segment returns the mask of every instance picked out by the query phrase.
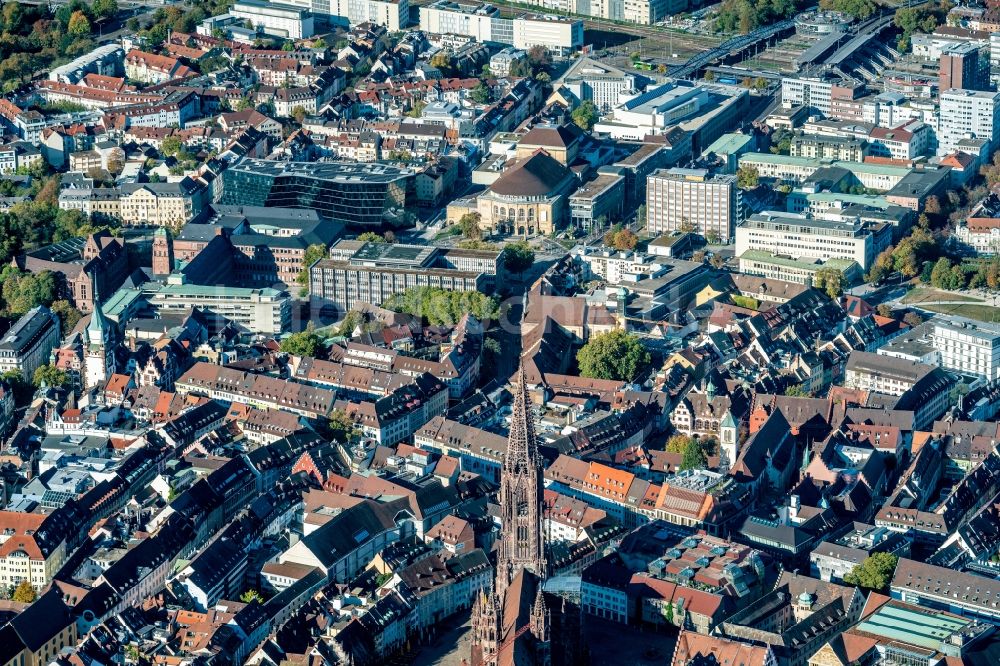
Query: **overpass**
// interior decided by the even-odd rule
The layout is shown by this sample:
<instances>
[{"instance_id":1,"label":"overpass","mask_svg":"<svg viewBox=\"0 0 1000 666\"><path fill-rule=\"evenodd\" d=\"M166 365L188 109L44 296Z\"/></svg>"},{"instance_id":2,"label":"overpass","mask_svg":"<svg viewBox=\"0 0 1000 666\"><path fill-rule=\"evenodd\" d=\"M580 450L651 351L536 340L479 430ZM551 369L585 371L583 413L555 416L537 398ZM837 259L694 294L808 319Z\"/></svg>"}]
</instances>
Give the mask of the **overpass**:
<instances>
[{"instance_id":1,"label":"overpass","mask_svg":"<svg viewBox=\"0 0 1000 666\"><path fill-rule=\"evenodd\" d=\"M762 43L783 35L795 29L795 19L788 19L770 25L759 28L745 35L739 35L724 42L714 49L700 53L683 64L668 69L667 76L673 78L687 78L695 75L709 64L737 55Z\"/></svg>"}]
</instances>

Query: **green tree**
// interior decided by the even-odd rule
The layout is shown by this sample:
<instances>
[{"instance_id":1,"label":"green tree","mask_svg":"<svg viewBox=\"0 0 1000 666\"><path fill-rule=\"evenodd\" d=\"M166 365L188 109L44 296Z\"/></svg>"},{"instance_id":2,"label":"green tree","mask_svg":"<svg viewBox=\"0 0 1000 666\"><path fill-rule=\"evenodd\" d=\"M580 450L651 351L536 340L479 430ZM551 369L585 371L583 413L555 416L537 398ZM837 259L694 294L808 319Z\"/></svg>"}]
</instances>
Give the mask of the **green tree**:
<instances>
[{"instance_id":1,"label":"green tree","mask_svg":"<svg viewBox=\"0 0 1000 666\"><path fill-rule=\"evenodd\" d=\"M308 246L305 251L303 256L302 269L296 277L297 282L303 285L307 285L309 281L309 269L314 263L327 256L327 246L321 243L317 243Z\"/></svg>"},{"instance_id":2,"label":"green tree","mask_svg":"<svg viewBox=\"0 0 1000 666\"><path fill-rule=\"evenodd\" d=\"M306 330L286 336L281 342L281 351L295 356L302 356L315 357L319 351L323 349L323 340L315 331L314 327L311 322Z\"/></svg>"},{"instance_id":3,"label":"green tree","mask_svg":"<svg viewBox=\"0 0 1000 666\"><path fill-rule=\"evenodd\" d=\"M638 236L630 230L616 224L606 233L603 239L605 245L620 251L626 251L633 250L638 243Z\"/></svg>"},{"instance_id":4,"label":"green tree","mask_svg":"<svg viewBox=\"0 0 1000 666\"><path fill-rule=\"evenodd\" d=\"M425 101L419 99L414 101L410 110L406 112L406 116L413 118L420 118L423 110L426 108L427 104Z\"/></svg>"},{"instance_id":5,"label":"green tree","mask_svg":"<svg viewBox=\"0 0 1000 666\"><path fill-rule=\"evenodd\" d=\"M842 12L862 21L867 19L877 11L876 5L870 0L821 0L819 4L820 8L830 11L837 11Z\"/></svg>"},{"instance_id":6,"label":"green tree","mask_svg":"<svg viewBox=\"0 0 1000 666\"><path fill-rule=\"evenodd\" d=\"M183 148L183 144L179 137L175 136L168 136L161 141L161 151L164 156L175 156L179 154Z\"/></svg>"},{"instance_id":7,"label":"green tree","mask_svg":"<svg viewBox=\"0 0 1000 666\"><path fill-rule=\"evenodd\" d=\"M534 251L526 241L520 240L506 245L504 251L503 256L504 268L509 271L519 275L533 266L535 259L535 255Z\"/></svg>"},{"instance_id":8,"label":"green tree","mask_svg":"<svg viewBox=\"0 0 1000 666\"><path fill-rule=\"evenodd\" d=\"M744 165L739 167L736 174L737 178L737 184L739 188L748 190L755 189L759 184L759 170L755 167L751 165Z\"/></svg>"},{"instance_id":9,"label":"green tree","mask_svg":"<svg viewBox=\"0 0 1000 666\"><path fill-rule=\"evenodd\" d=\"M345 411L338 409L334 409L331 413L323 425L322 429L326 431L326 435L331 439L338 442L345 443L353 439L357 432L357 426L350 416Z\"/></svg>"},{"instance_id":10,"label":"green tree","mask_svg":"<svg viewBox=\"0 0 1000 666\"><path fill-rule=\"evenodd\" d=\"M471 91L470 96L471 99L478 104L487 104L491 102L492 94L488 86L486 86L484 82L480 81L478 85Z\"/></svg>"},{"instance_id":11,"label":"green tree","mask_svg":"<svg viewBox=\"0 0 1000 666\"><path fill-rule=\"evenodd\" d=\"M67 31L70 36L77 38L84 37L90 35L92 29L89 21L84 12L78 10L73 13L69 19Z\"/></svg>"},{"instance_id":12,"label":"green tree","mask_svg":"<svg viewBox=\"0 0 1000 666\"><path fill-rule=\"evenodd\" d=\"M105 19L113 17L118 13L119 9L117 0L94 0L94 1L91 7L94 14L98 19Z\"/></svg>"},{"instance_id":13,"label":"green tree","mask_svg":"<svg viewBox=\"0 0 1000 666\"><path fill-rule=\"evenodd\" d=\"M886 589L890 582L898 561L898 556L887 553L874 553L866 558L861 564L855 566L852 571L844 576L844 582L856 586L876 591L882 591Z\"/></svg>"},{"instance_id":14,"label":"green tree","mask_svg":"<svg viewBox=\"0 0 1000 666\"><path fill-rule=\"evenodd\" d=\"M37 597L37 592L28 580L22 580L18 585L11 597L13 601L23 603L29 604L35 601Z\"/></svg>"},{"instance_id":15,"label":"green tree","mask_svg":"<svg viewBox=\"0 0 1000 666\"><path fill-rule=\"evenodd\" d=\"M297 122L301 124L305 120L307 113L304 107L300 106L297 106L292 109L291 114L292 118Z\"/></svg>"},{"instance_id":16,"label":"green tree","mask_svg":"<svg viewBox=\"0 0 1000 666\"><path fill-rule=\"evenodd\" d=\"M651 356L638 337L618 329L595 335L578 351L577 358L581 375L590 378L629 381L635 381L639 374L651 361Z\"/></svg>"},{"instance_id":17,"label":"green tree","mask_svg":"<svg viewBox=\"0 0 1000 666\"><path fill-rule=\"evenodd\" d=\"M427 321L430 325L453 325L469 314L482 321L495 319L500 311L495 299L478 292L462 292L433 287L414 287L388 298L382 305L388 309L413 315Z\"/></svg>"},{"instance_id":18,"label":"green tree","mask_svg":"<svg viewBox=\"0 0 1000 666\"><path fill-rule=\"evenodd\" d=\"M741 294L733 294L729 296L732 303L738 306L752 310L757 310L760 308L760 304L758 300L752 297L740 295Z\"/></svg>"},{"instance_id":19,"label":"green tree","mask_svg":"<svg viewBox=\"0 0 1000 666\"><path fill-rule=\"evenodd\" d=\"M24 380L22 373L18 370L8 370L0 375L0 380L7 383L10 387L14 395L16 406L23 406L29 403L34 393L34 389L32 385Z\"/></svg>"},{"instance_id":20,"label":"green tree","mask_svg":"<svg viewBox=\"0 0 1000 666\"><path fill-rule=\"evenodd\" d=\"M8 266L0 274L0 279L3 283L2 294L6 310L9 314L19 316L39 305L48 305L53 303L58 292L58 285L54 274L49 271L43 271L37 274L25 273L20 272L16 267Z\"/></svg>"},{"instance_id":21,"label":"green tree","mask_svg":"<svg viewBox=\"0 0 1000 666\"><path fill-rule=\"evenodd\" d=\"M357 236L357 240L363 242L369 242L379 244L383 244L389 242L384 236L371 231L361 233Z\"/></svg>"},{"instance_id":22,"label":"green tree","mask_svg":"<svg viewBox=\"0 0 1000 666\"><path fill-rule=\"evenodd\" d=\"M41 387L43 381L47 387L62 387L70 385L70 377L66 372L51 365L44 365L36 368L33 378L33 383L35 387Z\"/></svg>"},{"instance_id":23,"label":"green tree","mask_svg":"<svg viewBox=\"0 0 1000 666\"><path fill-rule=\"evenodd\" d=\"M784 395L792 397L812 397L812 394L805 389L801 384L794 384L786 387L784 391Z\"/></svg>"},{"instance_id":24,"label":"green tree","mask_svg":"<svg viewBox=\"0 0 1000 666\"><path fill-rule=\"evenodd\" d=\"M843 272L838 269L830 268L822 268L816 271L813 281L813 286L818 289L824 290L831 298L836 299L843 293L844 281Z\"/></svg>"},{"instance_id":25,"label":"green tree","mask_svg":"<svg viewBox=\"0 0 1000 666\"><path fill-rule=\"evenodd\" d=\"M667 452L679 454L683 454L690 442L694 439L687 435L677 434L670 437L667 442L665 449Z\"/></svg>"},{"instance_id":26,"label":"green tree","mask_svg":"<svg viewBox=\"0 0 1000 666\"><path fill-rule=\"evenodd\" d=\"M697 441L693 440L686 445L683 453L682 460L679 466L681 470L702 469L706 467L707 463L707 458L701 445Z\"/></svg>"},{"instance_id":27,"label":"green tree","mask_svg":"<svg viewBox=\"0 0 1000 666\"><path fill-rule=\"evenodd\" d=\"M574 123L579 127L585 131L590 132L593 128L599 118L599 115L596 107L591 100L586 100L580 104L577 108L573 110L571 117Z\"/></svg>"},{"instance_id":28,"label":"green tree","mask_svg":"<svg viewBox=\"0 0 1000 666\"><path fill-rule=\"evenodd\" d=\"M262 603L265 601L263 597L257 590L253 589L249 589L240 596L240 601L248 604L253 602Z\"/></svg>"},{"instance_id":29,"label":"green tree","mask_svg":"<svg viewBox=\"0 0 1000 666\"><path fill-rule=\"evenodd\" d=\"M472 212L462 215L458 222L458 226L466 239L477 241L482 239L482 230L480 226L481 216L478 212Z\"/></svg>"},{"instance_id":30,"label":"green tree","mask_svg":"<svg viewBox=\"0 0 1000 666\"><path fill-rule=\"evenodd\" d=\"M82 313L66 300L62 299L53 302L50 308L60 319L60 329L64 335L72 331L76 326L82 317Z\"/></svg>"},{"instance_id":31,"label":"green tree","mask_svg":"<svg viewBox=\"0 0 1000 666\"><path fill-rule=\"evenodd\" d=\"M952 266L950 261L947 257L942 257L935 263L931 273L930 284L936 288L946 289L950 281L951 270Z\"/></svg>"}]
</instances>

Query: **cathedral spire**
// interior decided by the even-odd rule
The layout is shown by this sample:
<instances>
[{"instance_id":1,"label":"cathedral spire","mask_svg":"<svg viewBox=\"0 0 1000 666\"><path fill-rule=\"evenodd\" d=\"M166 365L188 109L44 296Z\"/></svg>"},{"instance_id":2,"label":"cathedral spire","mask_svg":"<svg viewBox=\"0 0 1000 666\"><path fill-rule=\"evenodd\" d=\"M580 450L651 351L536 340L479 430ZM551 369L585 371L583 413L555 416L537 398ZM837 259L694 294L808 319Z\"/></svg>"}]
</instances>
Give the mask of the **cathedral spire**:
<instances>
[{"instance_id":1,"label":"cathedral spire","mask_svg":"<svg viewBox=\"0 0 1000 666\"><path fill-rule=\"evenodd\" d=\"M523 366L517 372L508 442L501 469L500 490L501 533L498 556L495 590L502 597L507 587L521 569L527 569L540 578L545 579L547 566L544 547L543 530L544 491L542 469L527 390L527 383Z\"/></svg>"},{"instance_id":2,"label":"cathedral spire","mask_svg":"<svg viewBox=\"0 0 1000 666\"><path fill-rule=\"evenodd\" d=\"M518 369L514 389L512 410L508 441L508 446L502 462L504 468L515 469L530 462L537 462L538 452L533 420L527 392L527 383L523 364Z\"/></svg>"}]
</instances>

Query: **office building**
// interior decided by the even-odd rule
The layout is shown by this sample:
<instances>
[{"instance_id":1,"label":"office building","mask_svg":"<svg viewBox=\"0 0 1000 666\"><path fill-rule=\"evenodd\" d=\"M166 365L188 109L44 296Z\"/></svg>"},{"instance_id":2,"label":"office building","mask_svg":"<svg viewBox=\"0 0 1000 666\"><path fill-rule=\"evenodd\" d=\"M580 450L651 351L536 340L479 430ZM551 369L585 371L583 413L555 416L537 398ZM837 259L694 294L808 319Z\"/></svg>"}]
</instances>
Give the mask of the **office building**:
<instances>
[{"instance_id":1,"label":"office building","mask_svg":"<svg viewBox=\"0 0 1000 666\"><path fill-rule=\"evenodd\" d=\"M248 21L261 32L268 35L291 39L301 39L311 37L315 34L314 18L310 11L293 5L265 0L238 0L230 10L230 14L241 19Z\"/></svg>"},{"instance_id":2,"label":"office building","mask_svg":"<svg viewBox=\"0 0 1000 666\"><path fill-rule=\"evenodd\" d=\"M951 153L958 149L959 141L968 138L980 139L990 142L992 152L1000 138L1000 92L991 92L960 89L951 89L940 92L940 115L937 154L943 156Z\"/></svg>"},{"instance_id":3,"label":"office building","mask_svg":"<svg viewBox=\"0 0 1000 666\"><path fill-rule=\"evenodd\" d=\"M832 269L843 273L846 284L854 284L863 277L863 271L856 261L844 259L832 259L825 261L805 259L795 259L760 250L748 250L739 255L739 272L749 275L755 275L770 279L811 285L817 272L823 269Z\"/></svg>"},{"instance_id":4,"label":"office building","mask_svg":"<svg viewBox=\"0 0 1000 666\"><path fill-rule=\"evenodd\" d=\"M588 231L596 227L613 224L622 218L625 187L625 176L610 174L600 174L595 179L584 184L575 191L569 198L570 223L575 227Z\"/></svg>"},{"instance_id":5,"label":"office building","mask_svg":"<svg viewBox=\"0 0 1000 666\"><path fill-rule=\"evenodd\" d=\"M972 573L958 571L905 558L898 561L890 586L891 596L895 599L927 608L947 611L960 616L996 624L1000 619L1000 581Z\"/></svg>"},{"instance_id":6,"label":"office building","mask_svg":"<svg viewBox=\"0 0 1000 666\"><path fill-rule=\"evenodd\" d=\"M939 91L946 91L952 89L980 90L988 80L988 73L985 66L987 61L982 57L979 45L969 42L951 44L942 48L939 62L940 66L939 79Z\"/></svg>"},{"instance_id":7,"label":"office building","mask_svg":"<svg viewBox=\"0 0 1000 666\"><path fill-rule=\"evenodd\" d=\"M390 297L415 287L425 286L442 288L451 291L477 291L489 294L496 288L500 251L457 250L447 251L428 246L393 244L359 243L355 241L342 241L331 250L331 258L321 260L310 268L310 290L313 297L325 300L343 312L350 310L358 303L380 305Z\"/></svg>"},{"instance_id":8,"label":"office building","mask_svg":"<svg viewBox=\"0 0 1000 666\"><path fill-rule=\"evenodd\" d=\"M51 350L59 345L60 337L60 326L58 317L45 306L37 306L22 316L6 333L0 340L0 373L11 371L19 371L26 382L31 382L36 369L48 363Z\"/></svg>"},{"instance_id":9,"label":"office building","mask_svg":"<svg viewBox=\"0 0 1000 666\"><path fill-rule=\"evenodd\" d=\"M812 260L846 259L856 261L865 271L869 268L881 246L889 243L889 225L882 225L874 230L867 224L858 220L844 221L832 221L799 214L768 211L751 216L737 227L735 232L736 246L735 252L737 257L749 250L765 251L773 254ZM883 237L876 245L876 233Z\"/></svg>"},{"instance_id":10,"label":"office building","mask_svg":"<svg viewBox=\"0 0 1000 666\"><path fill-rule=\"evenodd\" d=\"M324 218L337 221L360 228L380 228L386 223L403 224L408 198L413 198L415 173L411 169L380 164L337 162L288 162L248 159L224 171L221 204L314 209Z\"/></svg>"},{"instance_id":11,"label":"office building","mask_svg":"<svg viewBox=\"0 0 1000 666\"><path fill-rule=\"evenodd\" d=\"M150 304L157 316L183 314L196 307L227 318L248 331L268 335L278 335L288 330L291 323L291 299L287 292L269 288L254 289L250 288L196 285L179 283L174 275L166 283L151 294Z\"/></svg>"},{"instance_id":12,"label":"office building","mask_svg":"<svg viewBox=\"0 0 1000 666\"><path fill-rule=\"evenodd\" d=\"M819 112L825 117L831 117L835 99L855 99L860 93L862 86L858 81L843 78L840 74L827 70L805 74L797 77L789 76L782 77L782 86L781 101L786 108L802 106L814 112Z\"/></svg>"},{"instance_id":13,"label":"office building","mask_svg":"<svg viewBox=\"0 0 1000 666\"><path fill-rule=\"evenodd\" d=\"M731 242L735 228L742 220L741 192L736 185L736 176L727 174L710 175L707 169L694 169L675 168L659 170L650 175L647 181L647 232L658 234L680 231L692 231L716 242Z\"/></svg>"}]
</instances>

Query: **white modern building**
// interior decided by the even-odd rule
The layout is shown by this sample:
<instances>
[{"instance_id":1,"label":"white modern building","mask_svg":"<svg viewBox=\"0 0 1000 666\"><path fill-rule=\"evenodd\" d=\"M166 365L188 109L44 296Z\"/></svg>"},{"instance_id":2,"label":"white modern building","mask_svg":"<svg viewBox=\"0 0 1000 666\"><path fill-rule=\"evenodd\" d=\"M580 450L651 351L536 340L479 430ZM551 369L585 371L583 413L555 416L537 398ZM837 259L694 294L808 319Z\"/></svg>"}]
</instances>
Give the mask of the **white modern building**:
<instances>
[{"instance_id":1,"label":"white modern building","mask_svg":"<svg viewBox=\"0 0 1000 666\"><path fill-rule=\"evenodd\" d=\"M857 221L842 222L813 218L806 215L782 212L767 211L752 215L736 228L736 256L740 256L749 249L802 259L817 259L825 261L832 259L847 259L855 261L866 271L874 259L876 250L872 234L865 224Z\"/></svg>"},{"instance_id":2,"label":"white modern building","mask_svg":"<svg viewBox=\"0 0 1000 666\"><path fill-rule=\"evenodd\" d=\"M979 91L960 89L950 89L940 93L940 118L938 136L938 155L946 155L956 150L960 141L967 138L982 139L991 142L991 148L995 148L1000 136L1000 92Z\"/></svg>"},{"instance_id":3,"label":"white modern building","mask_svg":"<svg viewBox=\"0 0 1000 666\"><path fill-rule=\"evenodd\" d=\"M643 91L621 91L617 105L596 124L594 130L616 140L643 141L647 136L669 134L678 129L691 134L692 152L696 154L741 122L748 94L745 88L720 84L707 84L678 79L669 81Z\"/></svg>"},{"instance_id":4,"label":"white modern building","mask_svg":"<svg viewBox=\"0 0 1000 666\"><path fill-rule=\"evenodd\" d=\"M490 5L463 5L447 0L440 0L432 4L420 7L420 28L427 32L439 34L454 34L472 37L481 42L493 42L512 46L516 49L526 50L536 46L542 46L559 55L567 55L583 46L583 24L582 20L548 15L524 15L513 18L502 17L498 8Z\"/></svg>"},{"instance_id":5,"label":"white modern building","mask_svg":"<svg viewBox=\"0 0 1000 666\"><path fill-rule=\"evenodd\" d=\"M724 174L710 175L707 169L692 169L675 168L657 170L647 178L647 232L657 234L668 233L676 231L693 231L716 242L728 242L732 239L734 229L742 220L743 209L741 195L734 175Z\"/></svg>"},{"instance_id":6,"label":"white modern building","mask_svg":"<svg viewBox=\"0 0 1000 666\"><path fill-rule=\"evenodd\" d=\"M291 322L291 300L287 292L269 288L260 289L169 283L159 288L150 298L150 304L157 315L186 313L193 307L204 309L227 318L251 332L269 335L277 335L288 330Z\"/></svg>"},{"instance_id":7,"label":"white modern building","mask_svg":"<svg viewBox=\"0 0 1000 666\"><path fill-rule=\"evenodd\" d=\"M623 93L637 90L637 74L588 57L583 57L576 60L554 87L563 86L581 101L590 101L602 111L606 111L618 104Z\"/></svg>"},{"instance_id":8,"label":"white modern building","mask_svg":"<svg viewBox=\"0 0 1000 666\"><path fill-rule=\"evenodd\" d=\"M946 320L932 320L931 342L940 356L940 366L945 369L967 374L984 376L989 380L1000 378L1000 325L967 320L959 317L950 317Z\"/></svg>"},{"instance_id":9,"label":"white modern building","mask_svg":"<svg viewBox=\"0 0 1000 666\"><path fill-rule=\"evenodd\" d=\"M410 9L408 0L286 0L288 4L307 9L317 16L326 15L331 22L337 22L338 18L352 26L367 22L385 27L389 32L398 32L410 24Z\"/></svg>"},{"instance_id":10,"label":"white modern building","mask_svg":"<svg viewBox=\"0 0 1000 666\"><path fill-rule=\"evenodd\" d=\"M259 32L269 35L291 39L301 39L311 37L315 34L314 18L311 12L306 9L289 4L285 4L263 0L238 0L230 10L230 14L241 19L249 21Z\"/></svg>"}]
</instances>

